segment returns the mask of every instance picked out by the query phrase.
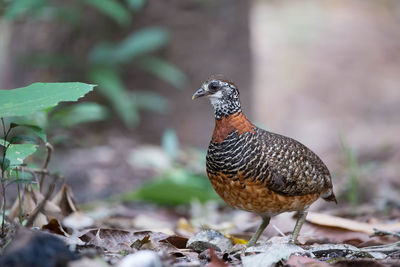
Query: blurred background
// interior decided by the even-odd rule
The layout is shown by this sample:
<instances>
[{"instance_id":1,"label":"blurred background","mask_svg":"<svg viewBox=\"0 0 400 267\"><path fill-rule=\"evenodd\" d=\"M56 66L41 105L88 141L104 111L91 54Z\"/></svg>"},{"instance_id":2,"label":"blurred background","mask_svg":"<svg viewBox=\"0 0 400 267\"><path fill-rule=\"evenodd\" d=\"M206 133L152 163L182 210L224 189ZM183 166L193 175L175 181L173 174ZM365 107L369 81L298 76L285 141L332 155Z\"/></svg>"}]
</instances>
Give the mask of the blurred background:
<instances>
[{"instance_id":1,"label":"blurred background","mask_svg":"<svg viewBox=\"0 0 400 267\"><path fill-rule=\"evenodd\" d=\"M205 177L205 153L214 125L212 109L207 100L191 101L191 95L211 74L221 74L235 82L239 87L244 112L257 126L298 139L318 154L331 170L340 205L373 205L381 210L400 206L399 190L400 186L400 2L395 0L309 1L170 0L166 1L144 0L92 0L70 1L28 0L2 1L0 9L0 88L7 89L22 87L34 82L78 81L97 84L98 88L76 105L64 105L46 115L38 114L29 119L46 128L56 149L50 167L63 172L79 203L87 202L134 190L157 175L164 177L189 177L185 182L192 183L195 176ZM164 202L159 191L148 199Z\"/></svg>"}]
</instances>

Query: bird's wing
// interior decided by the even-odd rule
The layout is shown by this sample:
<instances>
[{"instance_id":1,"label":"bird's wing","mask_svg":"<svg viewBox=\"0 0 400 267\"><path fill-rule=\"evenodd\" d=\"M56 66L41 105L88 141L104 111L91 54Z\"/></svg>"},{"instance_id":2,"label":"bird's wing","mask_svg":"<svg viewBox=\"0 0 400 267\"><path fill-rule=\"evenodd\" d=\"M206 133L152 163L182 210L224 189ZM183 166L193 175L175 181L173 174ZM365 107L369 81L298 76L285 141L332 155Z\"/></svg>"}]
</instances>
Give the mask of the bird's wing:
<instances>
[{"instance_id":1,"label":"bird's wing","mask_svg":"<svg viewBox=\"0 0 400 267\"><path fill-rule=\"evenodd\" d=\"M259 132L263 147L262 152L267 163L266 172L264 177L266 186L270 189L278 193L289 196L305 195L315 193L321 193L332 188L331 177L328 169L319 157L309 149L296 140L280 135L262 130Z\"/></svg>"}]
</instances>

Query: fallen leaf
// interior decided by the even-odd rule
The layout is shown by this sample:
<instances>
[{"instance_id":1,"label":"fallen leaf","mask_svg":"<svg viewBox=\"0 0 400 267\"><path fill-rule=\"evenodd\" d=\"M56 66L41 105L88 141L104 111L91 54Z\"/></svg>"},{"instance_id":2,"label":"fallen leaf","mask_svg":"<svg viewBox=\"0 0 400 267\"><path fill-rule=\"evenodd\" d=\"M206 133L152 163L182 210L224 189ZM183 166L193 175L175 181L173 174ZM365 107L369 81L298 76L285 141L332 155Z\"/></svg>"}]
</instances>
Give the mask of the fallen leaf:
<instances>
[{"instance_id":1,"label":"fallen leaf","mask_svg":"<svg viewBox=\"0 0 400 267\"><path fill-rule=\"evenodd\" d=\"M48 223L42 226L43 231L44 230L47 230L53 233L67 237L71 236L63 229L63 228L57 219L53 218L48 222Z\"/></svg>"},{"instance_id":2,"label":"fallen leaf","mask_svg":"<svg viewBox=\"0 0 400 267\"><path fill-rule=\"evenodd\" d=\"M52 203L53 204L61 208L61 213L65 216L67 216L72 213L78 211L78 209L75 203L73 195L72 190L68 185L64 183L60 189L51 201Z\"/></svg>"},{"instance_id":3,"label":"fallen leaf","mask_svg":"<svg viewBox=\"0 0 400 267\"><path fill-rule=\"evenodd\" d=\"M209 250L210 256L210 263L205 267L228 267L228 264L226 263L215 254L214 248L210 248Z\"/></svg>"},{"instance_id":4,"label":"fallen leaf","mask_svg":"<svg viewBox=\"0 0 400 267\"><path fill-rule=\"evenodd\" d=\"M181 231L185 233L193 234L196 231L192 224L185 218L179 218L177 225L177 231Z\"/></svg>"},{"instance_id":5,"label":"fallen leaf","mask_svg":"<svg viewBox=\"0 0 400 267\"><path fill-rule=\"evenodd\" d=\"M159 241L162 242L171 244L177 248L181 249L185 249L188 241L188 238L183 237L174 235L172 235L165 239Z\"/></svg>"},{"instance_id":6,"label":"fallen leaf","mask_svg":"<svg viewBox=\"0 0 400 267\"><path fill-rule=\"evenodd\" d=\"M137 240L129 246L132 248L134 248L138 250L141 249L143 245L149 242L150 242L150 237L151 236L147 235L145 236L141 239L137 239Z\"/></svg>"},{"instance_id":7,"label":"fallen leaf","mask_svg":"<svg viewBox=\"0 0 400 267\"><path fill-rule=\"evenodd\" d=\"M21 205L22 213L22 217L24 217L28 215L35 209L36 205L36 204L32 195L32 192L25 188L24 193L21 197L22 202ZM20 202L18 197L17 197L10 210L10 220L14 220L15 218L19 218L20 212Z\"/></svg>"},{"instance_id":8,"label":"fallen leaf","mask_svg":"<svg viewBox=\"0 0 400 267\"><path fill-rule=\"evenodd\" d=\"M67 227L71 228L75 230L80 230L91 226L94 224L94 220L90 217L80 212L74 212L72 213L62 220L63 225Z\"/></svg>"},{"instance_id":9,"label":"fallen leaf","mask_svg":"<svg viewBox=\"0 0 400 267\"><path fill-rule=\"evenodd\" d=\"M400 231L400 222L396 223L387 224L383 224L373 223L375 224L366 223L344 218L339 217L331 215L313 212L309 212L306 219L308 222L319 225L331 227L335 227L352 231L361 232L371 235L376 231L373 229L377 229L389 231Z\"/></svg>"},{"instance_id":10,"label":"fallen leaf","mask_svg":"<svg viewBox=\"0 0 400 267\"><path fill-rule=\"evenodd\" d=\"M37 206L38 203L35 200L34 194L32 190L27 190L29 189L25 188L24 193L21 197L22 201L21 206L21 212L22 218L25 218L29 216L34 210ZM32 226L41 228L44 225L48 223L47 217L41 212L39 212L34 221L32 225ZM20 212L19 198L17 198L12 207L10 211L10 219L13 220L16 218L19 218Z\"/></svg>"},{"instance_id":11,"label":"fallen leaf","mask_svg":"<svg viewBox=\"0 0 400 267\"><path fill-rule=\"evenodd\" d=\"M119 267L131 267L135 266L150 267L160 267L164 266L159 256L154 251L144 250L133 254L131 254L123 258L118 266Z\"/></svg>"},{"instance_id":12,"label":"fallen leaf","mask_svg":"<svg viewBox=\"0 0 400 267\"><path fill-rule=\"evenodd\" d=\"M46 203L43 209L45 215L52 215L54 216L60 213L61 212L61 208L55 204L50 201L46 201ZM32 189L32 192L35 198L35 201L36 205L37 205L43 201L44 197L42 193L35 189Z\"/></svg>"},{"instance_id":13,"label":"fallen leaf","mask_svg":"<svg viewBox=\"0 0 400 267\"><path fill-rule=\"evenodd\" d=\"M308 257L295 255L291 255L289 259L285 262L286 265L292 267L329 267L330 265L322 261Z\"/></svg>"},{"instance_id":14,"label":"fallen leaf","mask_svg":"<svg viewBox=\"0 0 400 267\"><path fill-rule=\"evenodd\" d=\"M158 242L168 237L168 235L159 232L145 231L133 232L117 229L112 229L102 228L100 229L92 229L88 231L84 234L79 237L82 241L89 245L94 245L105 249L112 252L116 252L124 250L129 251L135 251L131 246L133 244L138 240L144 240L145 236L149 236L153 246L159 249L167 244ZM151 242L142 243L143 248L147 246L144 246Z\"/></svg>"},{"instance_id":15,"label":"fallen leaf","mask_svg":"<svg viewBox=\"0 0 400 267\"><path fill-rule=\"evenodd\" d=\"M270 266L282 260L287 260L292 254L297 253L304 253L305 251L304 249L296 245L287 243L287 238L275 238L264 245L252 247L246 249L246 253L259 253L251 255L242 257L242 262L244 267L259 267Z\"/></svg>"}]
</instances>

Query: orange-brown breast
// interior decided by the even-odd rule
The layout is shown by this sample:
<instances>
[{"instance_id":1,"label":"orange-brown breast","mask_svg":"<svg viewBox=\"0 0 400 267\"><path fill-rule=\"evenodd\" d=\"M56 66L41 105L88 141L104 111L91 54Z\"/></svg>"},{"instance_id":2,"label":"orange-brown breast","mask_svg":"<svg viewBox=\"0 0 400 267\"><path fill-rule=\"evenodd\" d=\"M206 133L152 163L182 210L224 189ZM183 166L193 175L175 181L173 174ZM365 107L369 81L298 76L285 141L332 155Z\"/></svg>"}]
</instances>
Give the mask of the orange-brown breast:
<instances>
[{"instance_id":1,"label":"orange-brown breast","mask_svg":"<svg viewBox=\"0 0 400 267\"><path fill-rule=\"evenodd\" d=\"M248 179L244 179L242 174L238 173L233 179L228 177L222 173L218 173L214 175L210 174L209 175L210 180L215 190L228 205L244 210L261 214L278 214L283 212L304 210L320 197L318 193L299 196L286 196L275 192L271 190L263 183L259 181L252 181Z\"/></svg>"},{"instance_id":2,"label":"orange-brown breast","mask_svg":"<svg viewBox=\"0 0 400 267\"><path fill-rule=\"evenodd\" d=\"M212 137L212 142L221 143L229 134L235 130L237 130L240 135L246 132L254 132L255 126L244 116L242 112L238 112L227 117L222 117L221 121L216 118L214 131Z\"/></svg>"}]
</instances>

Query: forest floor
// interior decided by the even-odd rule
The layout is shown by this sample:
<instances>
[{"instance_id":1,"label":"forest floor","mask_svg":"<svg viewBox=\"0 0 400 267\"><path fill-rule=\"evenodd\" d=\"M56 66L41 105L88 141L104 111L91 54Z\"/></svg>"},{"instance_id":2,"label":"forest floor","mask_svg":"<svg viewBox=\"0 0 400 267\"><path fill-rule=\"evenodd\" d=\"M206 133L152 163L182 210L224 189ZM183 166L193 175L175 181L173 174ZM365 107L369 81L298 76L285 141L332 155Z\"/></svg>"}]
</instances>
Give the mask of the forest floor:
<instances>
[{"instance_id":1,"label":"forest floor","mask_svg":"<svg viewBox=\"0 0 400 267\"><path fill-rule=\"evenodd\" d=\"M120 136L111 140L109 145L73 149L55 156L53 168L65 173L68 183L57 182L55 191L32 224L33 232L15 224L7 224L6 236L1 239L4 250L3 260L14 259L17 252L17 262L32 259L42 263L51 261L46 256L39 260L36 254L39 249L44 252L49 250L38 236L44 232L63 240L69 249L59 248L52 250L51 256L64 260L72 260L69 266L209 266L213 267L230 266L400 266L400 201L387 190L385 198L380 197L381 203L370 194L371 201L361 201L351 205L348 201L349 192L344 190L343 179L338 178L336 185L339 205L319 201L314 204L301 231L298 245L287 244L296 221L296 213L284 213L273 218L255 247L246 248L246 243L261 222L257 215L230 208L214 197L205 202L181 199L184 203L172 206L150 203L156 200L167 201L177 195L185 197L184 188L152 185L153 194L146 195L144 200L131 201L119 195L128 189L137 189L154 177L175 168L172 176L186 176L194 180L190 173L176 171L178 166L202 172L203 161L196 159L204 154L188 150L172 162L167 162L162 166L152 166L151 161L163 162L163 149L155 146L142 146ZM23 199L31 198L31 208L37 208L47 193L42 191L42 196L26 191ZM380 184L376 183L375 191L379 192ZM140 153L140 161L135 157L135 153ZM15 214L15 204L9 215ZM167 200L162 193L167 190ZM365 194L358 199L369 197ZM190 184L187 190L193 190ZM59 166L69 166L63 169ZM202 176L208 185L208 180ZM75 251L70 255L69 250ZM132 173L136 176L133 180Z\"/></svg>"}]
</instances>

